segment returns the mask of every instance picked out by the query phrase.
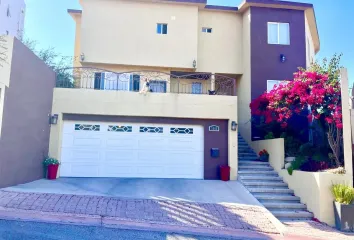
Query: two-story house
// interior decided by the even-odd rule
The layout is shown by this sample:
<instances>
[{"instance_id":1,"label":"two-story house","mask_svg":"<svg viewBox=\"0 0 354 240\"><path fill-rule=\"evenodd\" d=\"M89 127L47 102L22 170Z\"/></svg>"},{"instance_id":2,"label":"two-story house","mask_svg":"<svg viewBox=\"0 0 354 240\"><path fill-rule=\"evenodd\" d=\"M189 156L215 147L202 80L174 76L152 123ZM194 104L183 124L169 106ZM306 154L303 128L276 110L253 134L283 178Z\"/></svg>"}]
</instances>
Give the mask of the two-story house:
<instances>
[{"instance_id":1,"label":"two-story house","mask_svg":"<svg viewBox=\"0 0 354 240\"><path fill-rule=\"evenodd\" d=\"M209 6L206 0L80 0L82 10L67 10L76 23L75 55L74 68L65 70L57 78L58 88L54 90L53 112L59 121L51 127L50 155L61 160L60 176L88 177L132 177L217 179L220 165L229 165L231 169L231 179L237 179L237 136L238 130L247 141L252 141L249 103L278 80L289 79L299 66L306 67L319 49L319 40L313 6L309 4L269 0L245 0L239 7Z\"/></svg>"}]
</instances>

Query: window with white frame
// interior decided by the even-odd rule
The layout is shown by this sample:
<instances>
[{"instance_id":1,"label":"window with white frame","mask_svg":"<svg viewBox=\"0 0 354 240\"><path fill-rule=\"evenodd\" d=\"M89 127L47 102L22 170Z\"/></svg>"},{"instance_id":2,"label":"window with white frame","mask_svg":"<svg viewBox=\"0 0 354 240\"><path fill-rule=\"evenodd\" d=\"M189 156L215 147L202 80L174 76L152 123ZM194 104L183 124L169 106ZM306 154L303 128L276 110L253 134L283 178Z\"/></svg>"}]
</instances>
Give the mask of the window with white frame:
<instances>
[{"instance_id":1,"label":"window with white frame","mask_svg":"<svg viewBox=\"0 0 354 240\"><path fill-rule=\"evenodd\" d=\"M290 27L289 23L282 23L272 22L268 22L268 44L273 44L290 45Z\"/></svg>"},{"instance_id":2,"label":"window with white frame","mask_svg":"<svg viewBox=\"0 0 354 240\"><path fill-rule=\"evenodd\" d=\"M167 34L167 29L168 25L166 24L161 23L157 23L157 34L165 34L163 35Z\"/></svg>"},{"instance_id":3,"label":"window with white frame","mask_svg":"<svg viewBox=\"0 0 354 240\"><path fill-rule=\"evenodd\" d=\"M202 32L207 33L212 33L212 28L208 28L204 27L202 28Z\"/></svg>"},{"instance_id":4,"label":"window with white frame","mask_svg":"<svg viewBox=\"0 0 354 240\"><path fill-rule=\"evenodd\" d=\"M275 80L267 80L267 93L269 93L275 86L279 86L279 84L287 84L288 82L289 81Z\"/></svg>"}]
</instances>

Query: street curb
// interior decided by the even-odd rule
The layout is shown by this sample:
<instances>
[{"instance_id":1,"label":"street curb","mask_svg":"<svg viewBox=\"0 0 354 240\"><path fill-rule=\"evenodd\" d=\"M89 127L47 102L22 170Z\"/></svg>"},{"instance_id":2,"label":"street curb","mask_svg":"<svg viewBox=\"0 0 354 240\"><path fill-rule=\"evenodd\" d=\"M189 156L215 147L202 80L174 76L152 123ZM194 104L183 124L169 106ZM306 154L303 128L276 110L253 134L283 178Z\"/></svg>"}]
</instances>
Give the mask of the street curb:
<instances>
[{"instance_id":1,"label":"street curb","mask_svg":"<svg viewBox=\"0 0 354 240\"><path fill-rule=\"evenodd\" d=\"M243 239L258 240L277 239L282 235L278 234L271 234L252 231L239 229L232 230L228 229L217 229L183 226L144 222L130 221L112 217L104 217L97 215L70 214L68 213L53 213L30 210L23 210L0 207L0 219L5 220L15 220L31 222L39 222L63 224L86 226L101 227L131 230L148 231L183 234L188 235L196 235L208 237L224 237L232 239Z\"/></svg>"},{"instance_id":2,"label":"street curb","mask_svg":"<svg viewBox=\"0 0 354 240\"><path fill-rule=\"evenodd\" d=\"M102 222L102 226L110 228L125 229L133 230L152 231L156 231L170 233L178 233L188 235L195 235L209 237L225 237L235 239L241 239L260 240L273 239L278 237L282 235L276 234L270 234L251 231L245 230L239 230L215 229L207 228L189 227L174 225L167 225L155 223L139 222L135 222L108 217L103 217Z\"/></svg>"},{"instance_id":3,"label":"street curb","mask_svg":"<svg viewBox=\"0 0 354 240\"><path fill-rule=\"evenodd\" d=\"M42 222L55 223L72 224L76 225L97 226L102 226L102 217L98 215L87 215L79 214L59 213L55 213L43 212L31 210L22 210L7 208L0 207L0 219L7 220L16 220L27 221Z\"/></svg>"}]
</instances>

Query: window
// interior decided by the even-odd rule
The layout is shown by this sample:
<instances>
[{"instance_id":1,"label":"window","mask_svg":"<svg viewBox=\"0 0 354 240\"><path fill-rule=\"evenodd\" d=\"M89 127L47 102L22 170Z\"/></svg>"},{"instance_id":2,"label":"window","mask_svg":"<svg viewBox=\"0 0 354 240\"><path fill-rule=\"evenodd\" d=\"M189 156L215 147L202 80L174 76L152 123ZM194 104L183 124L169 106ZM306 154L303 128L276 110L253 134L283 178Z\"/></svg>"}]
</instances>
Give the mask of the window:
<instances>
[{"instance_id":1,"label":"window","mask_svg":"<svg viewBox=\"0 0 354 240\"><path fill-rule=\"evenodd\" d=\"M166 81L150 81L149 83L151 93L152 92L166 93Z\"/></svg>"},{"instance_id":2,"label":"window","mask_svg":"<svg viewBox=\"0 0 354 240\"><path fill-rule=\"evenodd\" d=\"M157 34L167 34L167 24L158 23L157 26Z\"/></svg>"},{"instance_id":3,"label":"window","mask_svg":"<svg viewBox=\"0 0 354 240\"><path fill-rule=\"evenodd\" d=\"M212 28L207 28L203 27L202 30L202 32L207 33L212 33Z\"/></svg>"},{"instance_id":4,"label":"window","mask_svg":"<svg viewBox=\"0 0 354 240\"><path fill-rule=\"evenodd\" d=\"M140 88L140 75L136 75L134 74L130 76L130 89L128 90L138 92Z\"/></svg>"},{"instance_id":5,"label":"window","mask_svg":"<svg viewBox=\"0 0 354 240\"><path fill-rule=\"evenodd\" d=\"M275 86L276 85L278 86L280 84L287 84L288 81L274 80L267 80L267 92L269 93Z\"/></svg>"},{"instance_id":6,"label":"window","mask_svg":"<svg viewBox=\"0 0 354 240\"><path fill-rule=\"evenodd\" d=\"M275 44L290 45L290 28L289 23L280 23L268 22L268 44Z\"/></svg>"},{"instance_id":7,"label":"window","mask_svg":"<svg viewBox=\"0 0 354 240\"><path fill-rule=\"evenodd\" d=\"M94 89L104 89L104 85L105 81L104 81L105 79L103 73L97 72L99 73L95 73L94 78Z\"/></svg>"},{"instance_id":8,"label":"window","mask_svg":"<svg viewBox=\"0 0 354 240\"><path fill-rule=\"evenodd\" d=\"M202 83L197 82L193 82L195 83L192 83L192 94L201 94L202 92Z\"/></svg>"}]
</instances>

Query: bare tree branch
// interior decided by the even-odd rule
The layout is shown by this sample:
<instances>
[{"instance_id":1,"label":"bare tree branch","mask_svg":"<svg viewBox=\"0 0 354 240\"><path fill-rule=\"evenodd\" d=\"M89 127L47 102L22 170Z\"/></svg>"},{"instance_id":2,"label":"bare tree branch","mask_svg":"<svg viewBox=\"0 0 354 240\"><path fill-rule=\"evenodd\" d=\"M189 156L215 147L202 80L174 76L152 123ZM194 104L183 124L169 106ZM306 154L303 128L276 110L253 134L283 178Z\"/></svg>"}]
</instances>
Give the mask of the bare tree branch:
<instances>
[{"instance_id":1,"label":"bare tree branch","mask_svg":"<svg viewBox=\"0 0 354 240\"><path fill-rule=\"evenodd\" d=\"M0 36L0 67L3 67L3 65L1 65L7 61L7 52L6 41L5 36Z\"/></svg>"}]
</instances>

